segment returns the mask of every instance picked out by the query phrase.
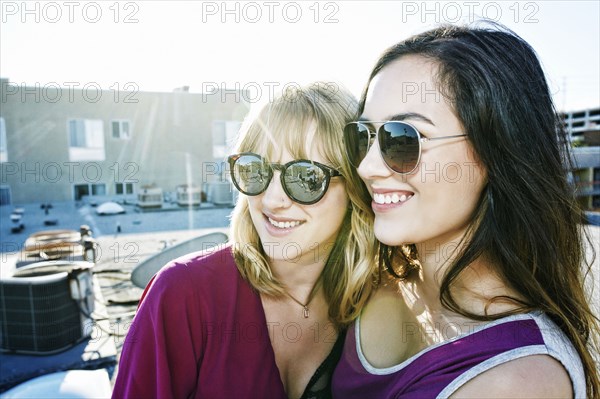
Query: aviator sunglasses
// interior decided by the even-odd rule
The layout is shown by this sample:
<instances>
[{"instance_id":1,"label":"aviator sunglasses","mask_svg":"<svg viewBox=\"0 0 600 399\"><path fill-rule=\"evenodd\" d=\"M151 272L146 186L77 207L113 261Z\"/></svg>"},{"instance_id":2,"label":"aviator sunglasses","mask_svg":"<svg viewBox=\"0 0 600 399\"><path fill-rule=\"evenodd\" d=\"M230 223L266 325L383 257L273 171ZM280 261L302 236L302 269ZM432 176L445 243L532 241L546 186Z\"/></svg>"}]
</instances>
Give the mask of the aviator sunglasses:
<instances>
[{"instance_id":1,"label":"aviator sunglasses","mask_svg":"<svg viewBox=\"0 0 600 399\"><path fill-rule=\"evenodd\" d=\"M438 140L468 136L464 134L454 135L430 138L423 137L415 127L408 123L400 121L372 121L364 122L358 121L349 123L344 127L344 143L350 163L357 168L365 157L375 138L377 138L381 155L386 165L395 172L402 174L409 174L417 168L421 155L421 143ZM383 123L376 132L372 132L366 124Z\"/></svg>"},{"instance_id":2,"label":"aviator sunglasses","mask_svg":"<svg viewBox=\"0 0 600 399\"><path fill-rule=\"evenodd\" d=\"M228 156L228 161L232 180L237 189L245 195L254 196L261 194L266 190L273 176L274 170L278 170L280 174L281 185L289 198L298 203L308 205L316 203L323 197L327 190L332 177L341 176L340 172L326 165L313 161L301 159L282 164L267 162L262 156L252 153L241 153Z\"/></svg>"}]
</instances>

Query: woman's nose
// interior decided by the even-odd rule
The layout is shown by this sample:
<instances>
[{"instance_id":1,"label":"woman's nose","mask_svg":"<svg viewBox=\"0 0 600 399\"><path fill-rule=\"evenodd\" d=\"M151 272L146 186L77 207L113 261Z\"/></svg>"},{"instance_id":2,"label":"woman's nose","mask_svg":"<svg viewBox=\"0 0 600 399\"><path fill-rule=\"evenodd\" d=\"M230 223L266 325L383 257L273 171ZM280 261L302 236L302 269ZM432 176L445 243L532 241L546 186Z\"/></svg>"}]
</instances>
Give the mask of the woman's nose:
<instances>
[{"instance_id":1,"label":"woman's nose","mask_svg":"<svg viewBox=\"0 0 600 399\"><path fill-rule=\"evenodd\" d=\"M262 201L264 206L269 209L284 208L288 207L292 205L292 201L287 195L284 190L281 183L280 172L275 170L272 178L267 188L263 194Z\"/></svg>"},{"instance_id":2,"label":"woman's nose","mask_svg":"<svg viewBox=\"0 0 600 399\"><path fill-rule=\"evenodd\" d=\"M394 172L389 169L385 163L380 152L379 144L377 140L375 140L368 150L366 155L357 169L357 171L361 178L366 181L378 178L387 177L391 176Z\"/></svg>"}]
</instances>

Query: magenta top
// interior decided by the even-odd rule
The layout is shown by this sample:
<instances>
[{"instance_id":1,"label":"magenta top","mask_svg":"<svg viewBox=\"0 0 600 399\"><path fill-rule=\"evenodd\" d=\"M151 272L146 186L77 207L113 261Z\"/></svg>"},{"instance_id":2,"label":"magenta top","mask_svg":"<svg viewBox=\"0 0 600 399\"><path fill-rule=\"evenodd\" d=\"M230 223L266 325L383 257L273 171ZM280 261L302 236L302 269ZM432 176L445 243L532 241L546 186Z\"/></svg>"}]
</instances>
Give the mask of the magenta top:
<instances>
[{"instance_id":1,"label":"magenta top","mask_svg":"<svg viewBox=\"0 0 600 399\"><path fill-rule=\"evenodd\" d=\"M362 352L360 341L360 318L348 330L342 356L334 373L332 387L334 398L448 398L461 386L483 372L495 366L523 356L542 354L552 356L562 363L570 376L576 398L584 398L586 394L585 378L581 361L574 347L558 327L547 317L538 311L500 319L441 343L428 347L400 364L386 368L377 368L369 364Z\"/></svg>"},{"instance_id":2,"label":"magenta top","mask_svg":"<svg viewBox=\"0 0 600 399\"><path fill-rule=\"evenodd\" d=\"M259 294L240 276L229 245L187 255L170 262L150 282L143 293L139 308L127 335L120 358L118 374L113 392L113 398L287 398L275 359L265 315ZM331 398L331 376L341 353L344 336L342 332L329 355L316 370L302 395L303 399Z\"/></svg>"},{"instance_id":3,"label":"magenta top","mask_svg":"<svg viewBox=\"0 0 600 399\"><path fill-rule=\"evenodd\" d=\"M126 337L119 364L119 369L112 398L286 398L270 341L265 317L259 295L243 280L236 267L230 248L226 248L217 251L191 254L175 260L160 271L146 287L137 313Z\"/></svg>"}]
</instances>

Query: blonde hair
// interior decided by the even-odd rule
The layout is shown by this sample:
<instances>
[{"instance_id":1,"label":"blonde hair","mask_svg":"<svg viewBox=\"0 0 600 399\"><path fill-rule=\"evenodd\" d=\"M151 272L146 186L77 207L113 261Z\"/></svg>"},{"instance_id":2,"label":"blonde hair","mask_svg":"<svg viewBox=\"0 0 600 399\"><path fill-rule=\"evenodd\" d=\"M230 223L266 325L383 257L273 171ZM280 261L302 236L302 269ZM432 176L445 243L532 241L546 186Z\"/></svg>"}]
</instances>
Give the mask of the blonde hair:
<instances>
[{"instance_id":1,"label":"blonde hair","mask_svg":"<svg viewBox=\"0 0 600 399\"><path fill-rule=\"evenodd\" d=\"M357 317L372 290L377 268L375 261L375 240L372 227L373 217L371 208L367 206L370 196L355 169L349 164L343 145L342 133L344 125L356 116L357 103L354 97L342 87L332 83L317 82L308 86L289 88L261 109L256 117L246 119L242 126L235 152L254 152L272 159L278 156L284 147L294 159L307 159L307 142L316 145L327 162L341 172L350 204L322 273L321 282L328 305L330 319L339 326L345 326ZM232 247L237 266L242 276L260 293L277 297L284 295L284 288L271 271L268 260L250 216L247 197L240 195L232 215L231 228ZM316 125L316 132L309 127Z\"/></svg>"}]
</instances>

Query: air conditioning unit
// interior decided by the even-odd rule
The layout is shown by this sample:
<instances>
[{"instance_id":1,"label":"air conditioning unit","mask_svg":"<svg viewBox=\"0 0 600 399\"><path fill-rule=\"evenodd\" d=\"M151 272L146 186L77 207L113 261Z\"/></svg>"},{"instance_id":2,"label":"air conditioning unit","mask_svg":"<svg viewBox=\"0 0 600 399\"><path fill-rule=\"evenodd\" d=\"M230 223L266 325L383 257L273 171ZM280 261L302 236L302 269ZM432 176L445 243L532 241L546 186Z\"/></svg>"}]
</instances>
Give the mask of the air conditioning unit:
<instances>
[{"instance_id":1,"label":"air conditioning unit","mask_svg":"<svg viewBox=\"0 0 600 399\"><path fill-rule=\"evenodd\" d=\"M209 187L208 188L210 197L211 197L209 201L216 205L230 205L234 204L233 197L233 191L235 191L232 185L229 181L225 181L221 182L216 182L208 183Z\"/></svg>"},{"instance_id":2,"label":"air conditioning unit","mask_svg":"<svg viewBox=\"0 0 600 399\"><path fill-rule=\"evenodd\" d=\"M91 270L93 263L81 262L51 261L36 263L19 269L9 277L0 277L0 349L19 353L38 354L51 354L65 350L89 336L92 329L91 313L94 309L93 283Z\"/></svg>"}]
</instances>

